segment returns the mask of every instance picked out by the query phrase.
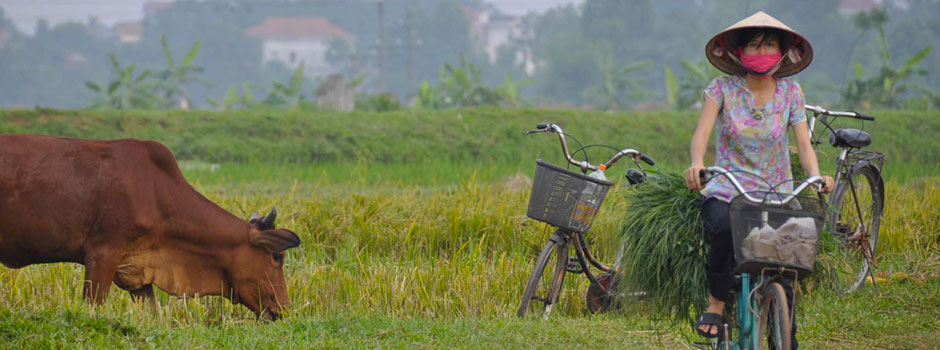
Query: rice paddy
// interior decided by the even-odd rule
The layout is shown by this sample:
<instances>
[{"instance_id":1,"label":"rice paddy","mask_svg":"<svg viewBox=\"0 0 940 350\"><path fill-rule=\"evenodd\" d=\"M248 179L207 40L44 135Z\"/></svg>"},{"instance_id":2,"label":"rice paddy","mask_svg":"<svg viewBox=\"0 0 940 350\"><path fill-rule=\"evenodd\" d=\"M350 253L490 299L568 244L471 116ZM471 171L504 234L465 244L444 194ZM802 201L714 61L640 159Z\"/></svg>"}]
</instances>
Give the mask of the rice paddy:
<instances>
[{"instance_id":1,"label":"rice paddy","mask_svg":"<svg viewBox=\"0 0 940 350\"><path fill-rule=\"evenodd\" d=\"M461 348L686 348L694 337L688 324L672 322L670 315L651 312L645 299L628 300L622 308L603 315L589 315L584 302L587 280L580 276L567 277L560 301L549 321L514 317L532 263L552 229L525 217L534 159L473 162L446 161L321 163L312 164L200 162L183 170L199 192L244 219L252 212L279 208L278 225L299 233L303 245L287 252L285 269L291 300L285 319L275 323L256 321L248 310L218 297L176 299L158 291L158 312L133 302L128 294L113 286L108 301L101 307L90 307L81 300L82 266L75 264L36 265L16 270L0 267L0 349L117 348L399 348L438 349ZM798 315L800 344L810 349L933 349L940 332L940 201L940 177L928 173L935 165L897 162L891 165L908 175L889 178L879 249L879 292L870 287L851 295L839 295L819 286L805 285ZM601 261L615 261L620 242L622 212L629 206L620 180L604 205L587 239ZM558 144L542 140L538 143L548 155Z\"/></svg>"}]
</instances>

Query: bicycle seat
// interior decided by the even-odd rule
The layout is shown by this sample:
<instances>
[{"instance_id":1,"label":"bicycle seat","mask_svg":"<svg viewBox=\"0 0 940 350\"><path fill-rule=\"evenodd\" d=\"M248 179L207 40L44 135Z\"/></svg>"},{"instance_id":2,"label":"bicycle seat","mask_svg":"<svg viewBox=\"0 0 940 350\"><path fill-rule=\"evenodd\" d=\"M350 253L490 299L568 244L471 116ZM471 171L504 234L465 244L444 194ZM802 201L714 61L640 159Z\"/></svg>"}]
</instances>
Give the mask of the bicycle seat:
<instances>
[{"instance_id":1,"label":"bicycle seat","mask_svg":"<svg viewBox=\"0 0 940 350\"><path fill-rule=\"evenodd\" d=\"M871 144L871 135L867 132L857 129L837 129L834 133L830 135L830 144L835 147L843 147L862 148Z\"/></svg>"}]
</instances>

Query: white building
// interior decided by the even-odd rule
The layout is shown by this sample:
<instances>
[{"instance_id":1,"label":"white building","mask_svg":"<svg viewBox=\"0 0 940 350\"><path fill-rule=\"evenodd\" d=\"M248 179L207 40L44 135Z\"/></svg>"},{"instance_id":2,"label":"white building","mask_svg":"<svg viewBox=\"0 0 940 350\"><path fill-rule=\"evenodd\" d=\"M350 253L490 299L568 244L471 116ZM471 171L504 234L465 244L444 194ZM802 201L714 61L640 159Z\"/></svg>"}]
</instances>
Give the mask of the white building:
<instances>
[{"instance_id":1,"label":"white building","mask_svg":"<svg viewBox=\"0 0 940 350\"><path fill-rule=\"evenodd\" d=\"M143 34L143 26L138 22L119 22L114 27L114 32L119 42L123 44L133 44L138 43L142 40Z\"/></svg>"},{"instance_id":2,"label":"white building","mask_svg":"<svg viewBox=\"0 0 940 350\"><path fill-rule=\"evenodd\" d=\"M521 18L499 12L491 8L479 9L464 7L464 14L469 23L469 29L471 38L480 44L486 52L491 63L497 62L499 47L510 43L511 38L519 36L521 31ZM530 75L534 74L535 66L529 54L523 51L515 52L515 63L523 68L526 73Z\"/></svg>"},{"instance_id":3,"label":"white building","mask_svg":"<svg viewBox=\"0 0 940 350\"><path fill-rule=\"evenodd\" d=\"M334 25L324 18L300 17L269 17L259 24L244 31L247 35L263 39L263 62L279 62L295 70L303 61L305 74L310 77L324 76L332 72L332 68L326 59L326 53L331 42L336 39L354 41L354 35Z\"/></svg>"}]
</instances>

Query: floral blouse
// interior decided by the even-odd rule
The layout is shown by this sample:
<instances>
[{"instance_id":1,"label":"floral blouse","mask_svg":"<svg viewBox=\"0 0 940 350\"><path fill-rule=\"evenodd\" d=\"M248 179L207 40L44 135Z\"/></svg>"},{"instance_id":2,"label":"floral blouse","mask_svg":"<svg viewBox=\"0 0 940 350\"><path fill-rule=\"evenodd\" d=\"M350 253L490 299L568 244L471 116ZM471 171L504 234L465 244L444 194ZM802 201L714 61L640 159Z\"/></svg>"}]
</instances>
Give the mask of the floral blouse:
<instances>
[{"instance_id":1,"label":"floral blouse","mask_svg":"<svg viewBox=\"0 0 940 350\"><path fill-rule=\"evenodd\" d=\"M789 152L788 127L806 121L803 92L796 82L782 78L776 78L776 88L773 98L762 108L755 108L755 100L743 76L721 76L713 80L704 91L703 98L708 97L720 106L716 124L716 165L735 172L734 175L747 191L767 191L772 186L777 186L775 191L779 193L792 193L791 168ZM706 197L715 197L729 203L737 193L733 186L724 176L720 176L706 185L701 192ZM767 181L770 185L758 178L738 171L755 174Z\"/></svg>"}]
</instances>

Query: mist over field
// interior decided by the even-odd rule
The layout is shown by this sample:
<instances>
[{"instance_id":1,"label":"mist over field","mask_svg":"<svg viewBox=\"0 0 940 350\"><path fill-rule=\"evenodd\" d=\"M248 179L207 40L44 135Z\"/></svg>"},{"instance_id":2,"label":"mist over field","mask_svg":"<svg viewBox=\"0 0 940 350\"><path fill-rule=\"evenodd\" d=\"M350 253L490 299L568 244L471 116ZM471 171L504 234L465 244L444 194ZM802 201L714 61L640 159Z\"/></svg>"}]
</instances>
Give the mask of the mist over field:
<instances>
[{"instance_id":1,"label":"mist over field","mask_svg":"<svg viewBox=\"0 0 940 350\"><path fill-rule=\"evenodd\" d=\"M795 77L802 85L810 102L848 108L892 107L935 108L940 81L937 47L940 42L940 2L931 0L883 1L772 1L766 0L626 1L414 0L222 1L2 0L0 10L0 106L74 108L93 106L98 93L87 85L88 81L104 87L119 75L108 57L113 53L122 68L134 63L138 74L148 68L155 74L168 65L159 44L163 35L177 63L198 42L199 48L191 64L202 69L190 71L178 86L185 94L187 108L218 109L231 90L261 99L272 92L276 83L285 84L302 62L304 73L296 95L311 102L330 74L340 74L361 96L388 93L395 102L410 106L420 99L422 81L437 89L448 79L445 64L472 75L461 63L472 64L480 79L471 83L490 88L506 83L509 73L513 92L526 103L541 106L563 106L599 109L694 108L702 84L715 75L704 61L703 45L716 32L761 9L808 37L816 52L811 66ZM892 80L888 101L874 101L886 91L867 91L886 79ZM923 57L904 71L906 64L926 49ZM163 107L179 107L178 100Z\"/></svg>"}]
</instances>

